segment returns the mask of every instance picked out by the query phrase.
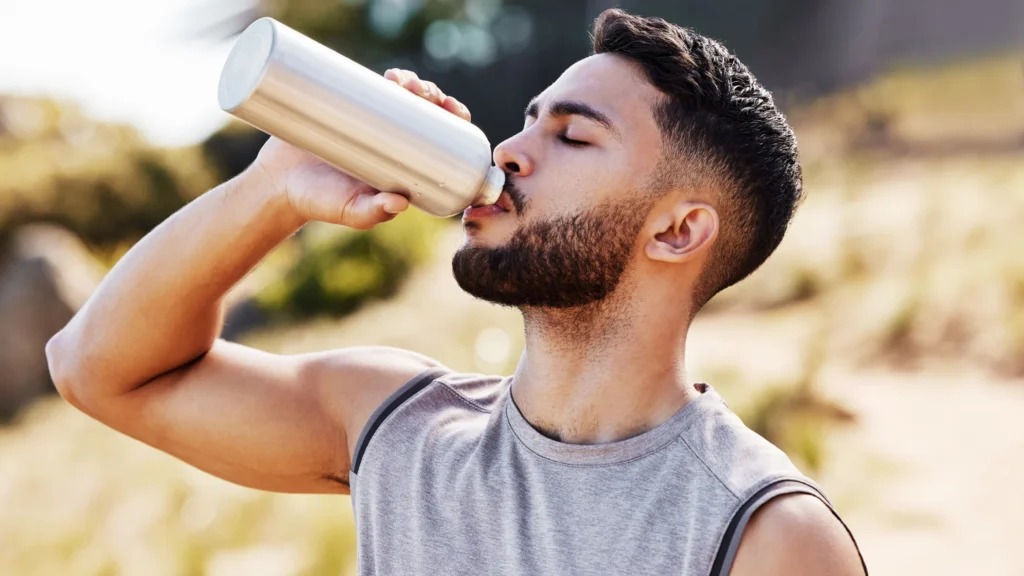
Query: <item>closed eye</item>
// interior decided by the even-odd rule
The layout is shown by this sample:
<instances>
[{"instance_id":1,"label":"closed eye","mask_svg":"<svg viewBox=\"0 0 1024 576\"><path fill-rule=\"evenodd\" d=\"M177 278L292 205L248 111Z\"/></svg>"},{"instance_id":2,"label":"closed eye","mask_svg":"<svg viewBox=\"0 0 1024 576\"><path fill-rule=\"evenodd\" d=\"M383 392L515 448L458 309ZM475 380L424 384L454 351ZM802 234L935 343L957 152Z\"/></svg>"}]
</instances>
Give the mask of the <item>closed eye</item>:
<instances>
[{"instance_id":1,"label":"closed eye","mask_svg":"<svg viewBox=\"0 0 1024 576\"><path fill-rule=\"evenodd\" d=\"M558 137L562 142L570 146L581 147L589 145L588 142L576 140L568 138L565 134L560 134Z\"/></svg>"}]
</instances>

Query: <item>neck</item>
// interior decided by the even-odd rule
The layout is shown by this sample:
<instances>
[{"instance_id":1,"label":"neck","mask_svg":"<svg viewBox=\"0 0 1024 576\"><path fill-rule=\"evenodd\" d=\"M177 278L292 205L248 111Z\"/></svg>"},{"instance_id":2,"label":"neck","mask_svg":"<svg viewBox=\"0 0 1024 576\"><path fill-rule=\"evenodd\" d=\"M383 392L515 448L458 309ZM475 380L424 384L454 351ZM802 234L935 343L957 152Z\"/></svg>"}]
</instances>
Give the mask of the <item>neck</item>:
<instances>
[{"instance_id":1,"label":"neck","mask_svg":"<svg viewBox=\"0 0 1024 576\"><path fill-rule=\"evenodd\" d=\"M571 309L523 309L526 337L526 345L513 379L512 396L518 408L535 429L552 439L575 444L609 443L639 435L667 420L698 394L686 380L684 356L685 336L689 322L687 310L668 318L662 305L650 305L630 295L612 295L599 303Z\"/></svg>"}]
</instances>

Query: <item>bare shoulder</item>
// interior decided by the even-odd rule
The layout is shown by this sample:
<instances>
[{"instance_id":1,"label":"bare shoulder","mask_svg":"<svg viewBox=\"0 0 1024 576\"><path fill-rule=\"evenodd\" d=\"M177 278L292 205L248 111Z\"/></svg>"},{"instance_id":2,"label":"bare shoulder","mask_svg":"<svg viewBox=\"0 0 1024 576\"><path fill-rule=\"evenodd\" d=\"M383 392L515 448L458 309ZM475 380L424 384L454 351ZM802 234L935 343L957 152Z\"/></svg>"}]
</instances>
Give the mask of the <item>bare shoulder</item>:
<instances>
[{"instance_id":1,"label":"bare shoulder","mask_svg":"<svg viewBox=\"0 0 1024 576\"><path fill-rule=\"evenodd\" d=\"M362 346L333 350L303 356L303 379L314 388L324 407L335 421L342 423L346 433L349 457L351 456L360 432L376 408L404 384L419 374L431 368L445 368L440 362L421 354L398 348L379 346Z\"/></svg>"},{"instance_id":2,"label":"bare shoulder","mask_svg":"<svg viewBox=\"0 0 1024 576\"><path fill-rule=\"evenodd\" d=\"M427 356L408 350L384 346L356 346L303 355L305 376L323 384L328 385L342 375L347 379L359 379L379 381L392 381L396 379L409 378L429 368L444 367L441 363Z\"/></svg>"},{"instance_id":3,"label":"bare shoulder","mask_svg":"<svg viewBox=\"0 0 1024 576\"><path fill-rule=\"evenodd\" d=\"M730 572L731 576L824 576L864 576L864 571L854 543L844 526L818 498L807 494L792 494L775 498L763 506L753 515L742 536L734 564Z\"/></svg>"}]
</instances>

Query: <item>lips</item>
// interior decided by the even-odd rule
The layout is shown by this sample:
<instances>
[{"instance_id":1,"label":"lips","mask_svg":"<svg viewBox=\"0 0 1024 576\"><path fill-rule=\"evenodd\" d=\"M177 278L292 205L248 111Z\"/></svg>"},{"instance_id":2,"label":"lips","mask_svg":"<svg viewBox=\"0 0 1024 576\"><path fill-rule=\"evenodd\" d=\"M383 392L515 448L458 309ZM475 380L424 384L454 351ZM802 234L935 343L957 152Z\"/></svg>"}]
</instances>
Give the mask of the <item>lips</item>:
<instances>
[{"instance_id":1,"label":"lips","mask_svg":"<svg viewBox=\"0 0 1024 576\"><path fill-rule=\"evenodd\" d=\"M507 191L503 191L497 200L495 204L498 207L507 212L513 212L515 209L515 207L511 197Z\"/></svg>"},{"instance_id":2,"label":"lips","mask_svg":"<svg viewBox=\"0 0 1024 576\"><path fill-rule=\"evenodd\" d=\"M465 210L463 214L463 221L466 222L477 220L484 218L503 214L507 214L507 211L496 204L492 204L476 207L470 207Z\"/></svg>"},{"instance_id":3,"label":"lips","mask_svg":"<svg viewBox=\"0 0 1024 576\"><path fill-rule=\"evenodd\" d=\"M463 214L463 222L469 222L503 214L514 212L515 207L510 195L507 191L503 191L496 202L493 204L476 207L470 207L465 210Z\"/></svg>"}]
</instances>

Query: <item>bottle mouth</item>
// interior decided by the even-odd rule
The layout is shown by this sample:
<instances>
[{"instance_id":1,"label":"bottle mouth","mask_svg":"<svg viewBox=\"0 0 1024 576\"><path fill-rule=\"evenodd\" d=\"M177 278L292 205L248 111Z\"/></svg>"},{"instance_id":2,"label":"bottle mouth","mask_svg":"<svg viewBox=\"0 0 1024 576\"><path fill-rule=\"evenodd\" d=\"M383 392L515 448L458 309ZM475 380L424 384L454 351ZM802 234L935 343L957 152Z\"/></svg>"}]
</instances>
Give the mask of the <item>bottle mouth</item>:
<instances>
[{"instance_id":1,"label":"bottle mouth","mask_svg":"<svg viewBox=\"0 0 1024 576\"><path fill-rule=\"evenodd\" d=\"M505 180L505 172L496 166L490 166L484 182L476 198L471 205L475 207L495 204L503 191Z\"/></svg>"}]
</instances>

